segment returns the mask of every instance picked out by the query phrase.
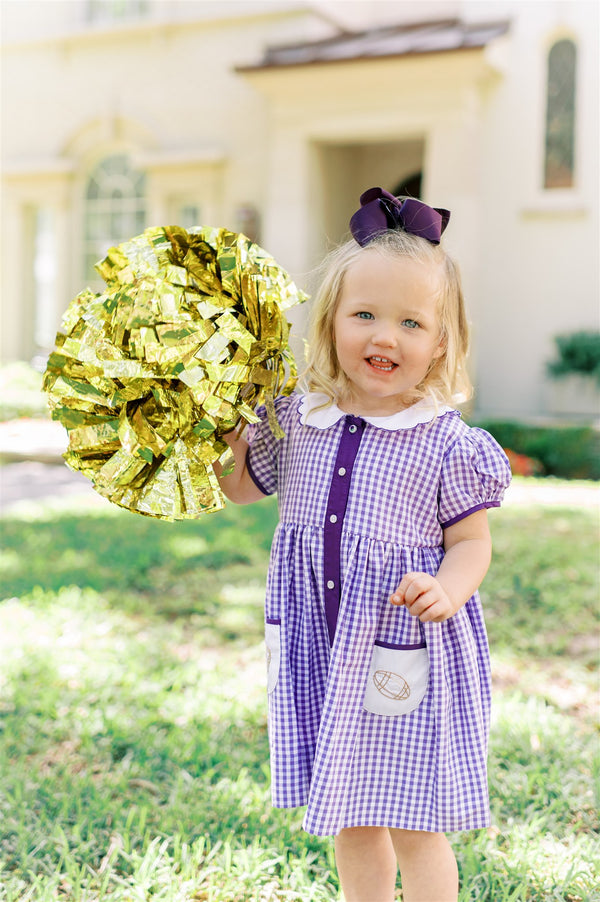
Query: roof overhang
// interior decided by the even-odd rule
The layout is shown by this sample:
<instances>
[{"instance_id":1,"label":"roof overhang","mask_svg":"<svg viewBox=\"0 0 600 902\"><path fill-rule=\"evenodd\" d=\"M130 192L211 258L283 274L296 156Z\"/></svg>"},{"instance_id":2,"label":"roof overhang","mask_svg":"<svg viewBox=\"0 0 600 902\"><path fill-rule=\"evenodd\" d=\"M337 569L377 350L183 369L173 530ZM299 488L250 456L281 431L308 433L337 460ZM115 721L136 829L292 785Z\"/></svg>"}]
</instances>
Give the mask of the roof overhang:
<instances>
[{"instance_id":1,"label":"roof overhang","mask_svg":"<svg viewBox=\"0 0 600 902\"><path fill-rule=\"evenodd\" d=\"M254 65L238 67L237 71L244 74L263 73L285 69L319 65L363 62L428 54L436 54L484 48L491 42L507 33L511 24L507 20L488 23L467 23L457 19L445 19L406 25L389 26L360 32L345 32L321 41L267 48L261 61Z\"/></svg>"}]
</instances>

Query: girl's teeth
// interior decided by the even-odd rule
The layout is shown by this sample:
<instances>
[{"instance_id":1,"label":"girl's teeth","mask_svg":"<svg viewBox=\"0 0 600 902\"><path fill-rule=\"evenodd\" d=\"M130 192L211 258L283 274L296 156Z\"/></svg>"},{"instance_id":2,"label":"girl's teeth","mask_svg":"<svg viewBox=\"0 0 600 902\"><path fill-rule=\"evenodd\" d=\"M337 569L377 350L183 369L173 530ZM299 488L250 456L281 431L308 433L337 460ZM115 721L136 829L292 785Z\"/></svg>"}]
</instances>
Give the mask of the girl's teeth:
<instances>
[{"instance_id":1,"label":"girl's teeth","mask_svg":"<svg viewBox=\"0 0 600 902\"><path fill-rule=\"evenodd\" d=\"M390 370L393 369L394 365L392 362L385 358L377 357L371 357L370 360L371 364L380 369Z\"/></svg>"}]
</instances>

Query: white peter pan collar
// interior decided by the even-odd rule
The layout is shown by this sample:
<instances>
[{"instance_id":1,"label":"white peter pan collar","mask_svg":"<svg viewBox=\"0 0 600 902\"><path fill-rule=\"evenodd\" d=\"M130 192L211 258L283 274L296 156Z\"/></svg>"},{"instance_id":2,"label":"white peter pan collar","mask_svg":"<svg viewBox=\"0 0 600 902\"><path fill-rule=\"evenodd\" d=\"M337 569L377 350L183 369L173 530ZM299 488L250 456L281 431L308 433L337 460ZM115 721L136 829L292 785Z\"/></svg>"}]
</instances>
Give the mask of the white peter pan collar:
<instances>
[{"instance_id":1,"label":"white peter pan collar","mask_svg":"<svg viewBox=\"0 0 600 902\"><path fill-rule=\"evenodd\" d=\"M359 417L373 426L387 430L409 429L417 425L429 422L436 417L454 409L445 405L434 406L429 399L424 399L409 407L389 416L372 417L366 416ZM299 408L302 424L322 429L329 428L348 414L340 409L335 404L330 402L328 396L322 393L311 392L303 396Z\"/></svg>"}]
</instances>

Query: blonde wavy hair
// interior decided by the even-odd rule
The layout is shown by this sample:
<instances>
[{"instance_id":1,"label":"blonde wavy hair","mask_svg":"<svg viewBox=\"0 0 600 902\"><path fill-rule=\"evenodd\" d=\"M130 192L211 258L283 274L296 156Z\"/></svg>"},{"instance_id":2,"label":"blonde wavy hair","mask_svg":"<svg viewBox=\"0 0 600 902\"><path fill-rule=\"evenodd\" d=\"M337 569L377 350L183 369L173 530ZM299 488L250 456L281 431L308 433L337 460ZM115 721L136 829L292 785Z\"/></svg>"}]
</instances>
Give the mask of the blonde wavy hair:
<instances>
[{"instance_id":1,"label":"blonde wavy hair","mask_svg":"<svg viewBox=\"0 0 600 902\"><path fill-rule=\"evenodd\" d=\"M400 230L389 230L379 234L363 248L353 238L330 253L320 269L322 278L312 309L307 356L307 366L302 379L304 386L311 391L322 392L333 402L348 393L350 385L338 362L334 338L334 320L346 272L365 253L377 252L389 258L407 256L424 264L440 267L442 275L437 311L440 323L443 354L433 360L425 377L406 400L410 404L428 397L434 405L462 403L471 397L472 387L466 369L466 361L469 345L469 332L459 271L456 264L441 245L434 245L424 239Z\"/></svg>"}]
</instances>

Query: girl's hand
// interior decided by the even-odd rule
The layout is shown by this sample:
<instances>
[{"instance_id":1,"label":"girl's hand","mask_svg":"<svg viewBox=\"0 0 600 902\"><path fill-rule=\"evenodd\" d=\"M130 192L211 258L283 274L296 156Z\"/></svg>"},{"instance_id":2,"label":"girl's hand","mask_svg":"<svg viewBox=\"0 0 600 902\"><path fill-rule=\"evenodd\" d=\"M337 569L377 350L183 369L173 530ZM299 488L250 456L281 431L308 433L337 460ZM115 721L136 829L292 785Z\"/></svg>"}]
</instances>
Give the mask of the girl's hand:
<instances>
[{"instance_id":1,"label":"girl's hand","mask_svg":"<svg viewBox=\"0 0 600 902\"><path fill-rule=\"evenodd\" d=\"M435 577L423 572L410 572L405 575L397 589L390 598L391 603L397 605L404 605L412 616L416 617L422 622L442 622L451 617L456 611L450 599L440 583Z\"/></svg>"},{"instance_id":2,"label":"girl's hand","mask_svg":"<svg viewBox=\"0 0 600 902\"><path fill-rule=\"evenodd\" d=\"M224 435L223 439L229 446L234 455L235 467L230 474L223 476L221 465L217 460L214 465L215 474L226 497L234 503L248 504L266 497L259 489L250 475L246 462L248 443L234 430Z\"/></svg>"},{"instance_id":3,"label":"girl's hand","mask_svg":"<svg viewBox=\"0 0 600 902\"><path fill-rule=\"evenodd\" d=\"M408 572L390 598L392 604L405 605L411 615L417 617L423 622L442 622L454 615L471 597L482 581L489 566L491 554L491 543L486 510L482 509L471 514L444 530L444 556L436 576L421 572Z\"/></svg>"}]
</instances>

